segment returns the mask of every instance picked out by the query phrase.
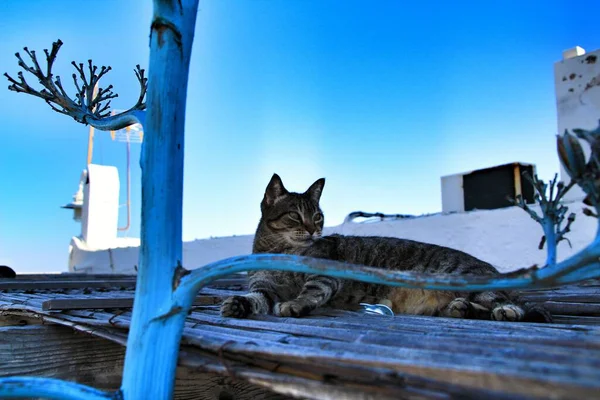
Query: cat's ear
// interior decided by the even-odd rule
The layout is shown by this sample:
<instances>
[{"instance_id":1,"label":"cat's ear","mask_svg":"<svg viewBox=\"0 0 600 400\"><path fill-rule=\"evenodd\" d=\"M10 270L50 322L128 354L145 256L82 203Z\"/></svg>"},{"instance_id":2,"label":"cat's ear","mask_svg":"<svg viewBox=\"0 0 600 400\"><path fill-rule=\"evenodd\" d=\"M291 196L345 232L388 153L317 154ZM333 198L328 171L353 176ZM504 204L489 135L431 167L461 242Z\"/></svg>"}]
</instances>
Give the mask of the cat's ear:
<instances>
[{"instance_id":1,"label":"cat's ear","mask_svg":"<svg viewBox=\"0 0 600 400\"><path fill-rule=\"evenodd\" d=\"M305 193L305 194L309 194L314 201L319 202L325 182L325 178L321 178L316 181L309 187Z\"/></svg>"},{"instance_id":2,"label":"cat's ear","mask_svg":"<svg viewBox=\"0 0 600 400\"><path fill-rule=\"evenodd\" d=\"M272 177L266 189L264 194L263 203L267 205L273 205L281 197L288 193L282 182L281 178L275 173Z\"/></svg>"}]
</instances>

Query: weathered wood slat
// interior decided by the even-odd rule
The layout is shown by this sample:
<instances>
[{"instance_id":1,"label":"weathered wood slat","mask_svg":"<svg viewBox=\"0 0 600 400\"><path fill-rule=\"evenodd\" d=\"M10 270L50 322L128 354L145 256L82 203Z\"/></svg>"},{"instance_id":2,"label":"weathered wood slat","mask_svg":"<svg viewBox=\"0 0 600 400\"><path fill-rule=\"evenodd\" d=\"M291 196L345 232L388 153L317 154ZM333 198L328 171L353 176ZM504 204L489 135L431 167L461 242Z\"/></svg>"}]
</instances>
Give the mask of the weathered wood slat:
<instances>
[{"instance_id":1,"label":"weathered wood slat","mask_svg":"<svg viewBox=\"0 0 600 400\"><path fill-rule=\"evenodd\" d=\"M512 347L503 350L510 349L513 357L506 358L499 366L493 357L493 353L476 356L468 355L453 357L454 348L452 346L444 352L419 349L402 348L402 343L398 344L401 348L394 349L389 346L371 346L351 344L346 345L333 341L296 338L291 335L264 335L265 341L254 335L250 339L245 333L249 330L223 329L215 330L213 326L192 335L192 340L197 337L201 337L200 341L193 344L216 353L227 343L226 349L237 355L243 354L251 360L268 359L269 354L280 354L272 362L280 362L283 358L288 362L297 362L308 359L320 360L328 364L335 360L354 363L399 368L401 372L404 367L413 371L427 370L427 374L442 374L442 371L452 370L453 379L460 381L468 377L475 382L487 382L489 378L485 372L474 374L469 371L469 364L473 367L477 366L477 370L492 370L512 385L523 386L540 389L543 385L557 384L569 379L569 370L556 363L564 362L565 356L556 360L552 357L544 356L546 360L536 359L536 354L543 354L547 349L531 349L532 354L521 361L512 359L524 355ZM572 381L571 384L583 384L597 377L597 364L586 367L580 363L586 362L586 358L594 357L592 353L587 352L583 355L572 354L571 360L576 360L578 380ZM538 379L545 374L552 374L541 382L532 378L532 370L538 372ZM466 366L468 370L456 371L456 365ZM184 343L190 334L186 328ZM126 318L118 315L114 320ZM519 374L517 379L510 374ZM547 329L548 334L552 333L552 329Z\"/></svg>"},{"instance_id":2,"label":"weathered wood slat","mask_svg":"<svg viewBox=\"0 0 600 400\"><path fill-rule=\"evenodd\" d=\"M210 331L204 330L195 333L185 330L183 341L195 344L203 348L210 349L218 343L231 342L238 350L248 352L248 354L261 354L262 349L275 350L304 357L318 357L318 354L327 354L331 352L352 358L360 355L372 357L386 362L411 363L418 365L434 365L440 368L454 366L458 368L473 366L492 368L497 372L526 374L541 369L549 374L555 373L559 375L574 369L564 366L570 359L566 354L550 357L540 354L529 346L499 348L501 349L472 347L470 353L462 353L460 347L455 351L451 350L454 346L443 343L435 343L418 345L414 343L410 346L404 346L401 339L395 345L391 344L350 343L338 341L278 335L266 335L272 339L265 340L254 334L250 337L245 337L239 330L222 328L217 330L213 327ZM581 377L587 375L600 377L598 350L595 355L582 349L579 353L573 352L573 358L578 360L576 369ZM497 357L508 350L514 357L507 358ZM501 367L506 366L506 371Z\"/></svg>"},{"instance_id":3,"label":"weathered wood slat","mask_svg":"<svg viewBox=\"0 0 600 400\"><path fill-rule=\"evenodd\" d=\"M307 320L302 324L293 324L258 321L230 320L219 324L218 319L205 318L204 314L194 313L190 319L197 322L196 329L217 332L216 327L228 327L246 332L250 331L255 332L261 331L274 332L318 340L334 340L360 344L365 343L416 348L444 349L449 352L477 353L484 349L501 353L506 347L510 347L514 351L526 349L531 351L537 358L542 357L551 361L556 357L568 357L574 363L578 353L582 358L587 359L590 355L589 351L595 351L600 358L600 341L582 339L582 335L559 338L549 335L531 338L522 334L497 334L492 331L488 334L468 335L468 340L465 340L465 333L449 335L443 331L443 325L428 333L404 331L401 335L384 329L374 329L377 325L364 326L360 329L350 329L314 326Z\"/></svg>"},{"instance_id":4,"label":"weathered wood slat","mask_svg":"<svg viewBox=\"0 0 600 400\"><path fill-rule=\"evenodd\" d=\"M357 318L356 314L344 317L350 313L338 313L336 318L310 317L310 324L314 326L347 328L356 330L375 329L404 334L411 332L429 335L441 334L445 336L453 334L460 335L504 335L513 336L521 334L522 337L547 338L552 333L551 337L556 338L564 337L570 340L575 332L579 334L581 340L597 342L600 338L600 327L571 325L541 324L517 323L500 323L489 321L478 321L454 319L431 318L416 316L398 315L392 318L368 316L364 315ZM272 316L259 316L258 320L277 322L284 324L306 324L307 318L296 319L292 318L282 320ZM202 313L202 318L212 312L208 311ZM222 318L213 313L218 318Z\"/></svg>"},{"instance_id":5,"label":"weathered wood slat","mask_svg":"<svg viewBox=\"0 0 600 400\"><path fill-rule=\"evenodd\" d=\"M63 272L65 273L53 274L17 274L16 278L11 279L14 280L29 280L31 281L38 280L36 281L45 280L110 280L135 279L137 276L129 274L95 274L75 273Z\"/></svg>"},{"instance_id":6,"label":"weathered wood slat","mask_svg":"<svg viewBox=\"0 0 600 400\"><path fill-rule=\"evenodd\" d=\"M182 346L179 363L189 367L247 379L265 385L283 393L292 393L303 398L319 400L330 399L386 399L383 394L393 394L393 399L482 399L521 399L519 396L508 396L488 390L480 390L399 373L392 370L332 363L316 369L306 364L284 364L276 362L251 359L238 355L232 358L226 353L215 355L196 348ZM270 386L268 382L277 382L285 387ZM312 392L316 385L322 389L316 393ZM262 368L264 372L258 372L255 367Z\"/></svg>"},{"instance_id":7,"label":"weathered wood slat","mask_svg":"<svg viewBox=\"0 0 600 400\"><path fill-rule=\"evenodd\" d=\"M562 315L554 315L553 318L555 323L560 324L573 324L595 326L600 326L600 316L584 316Z\"/></svg>"},{"instance_id":8,"label":"weathered wood slat","mask_svg":"<svg viewBox=\"0 0 600 400\"><path fill-rule=\"evenodd\" d=\"M14 279L0 279L0 290L37 290L60 289L99 288L116 288L121 287L134 288L136 284L136 276L120 275L116 278L109 275L95 275L87 278L68 276L63 278L59 275L56 277L49 277L41 276L45 279L20 279L21 275ZM239 275L237 276L218 279L211 283L210 287L216 288L221 287L237 287L243 290L247 284L247 277Z\"/></svg>"},{"instance_id":9,"label":"weathered wood slat","mask_svg":"<svg viewBox=\"0 0 600 400\"><path fill-rule=\"evenodd\" d=\"M49 311L83 309L127 309L133 307L134 298L126 297L128 298L59 298L47 300L42 302L42 311ZM211 296L197 296L193 304L195 306L212 305L217 304L222 301L223 298Z\"/></svg>"},{"instance_id":10,"label":"weathered wood slat","mask_svg":"<svg viewBox=\"0 0 600 400\"><path fill-rule=\"evenodd\" d=\"M121 383L125 347L112 342L77 332L63 326L55 325L39 325L33 326L0 328L0 377L23 375L50 377L73 381L109 391L117 390ZM277 394L260 387L240 380L207 373L199 373L184 367L179 367L177 373L174 398L180 400L212 400L222 398L233 398L243 400L261 399L266 400L285 400L289 397Z\"/></svg>"},{"instance_id":11,"label":"weathered wood slat","mask_svg":"<svg viewBox=\"0 0 600 400\"><path fill-rule=\"evenodd\" d=\"M566 326L556 330L556 326L540 326L537 333L530 334L526 331L519 331L520 324L492 323L488 322L486 329L479 332L474 329L470 331L448 329L456 320L439 318L434 325L418 327L423 318L415 317L396 317L396 328L409 327L409 329L395 329L391 323L377 323L377 317L369 317L362 325L353 321L362 320L356 316L337 318L334 322L319 318L284 319L264 316L259 319L240 320L218 317L204 311L192 313L188 318L186 328L216 332L223 327L233 332L237 329L243 337L248 332L254 332L258 334L262 331L270 334L289 335L354 342L364 340L368 340L372 337L381 339L386 338L416 338L416 344L425 335L432 340L444 339L448 343L464 344L466 334L474 346L496 346L502 347L501 343L519 346L540 346L539 352L547 352L551 350L542 346L565 348L568 353L572 349L600 350L600 329L596 327ZM85 321L89 324L101 326L118 326L127 327L130 322L130 313L125 312L118 315L106 312L91 311L71 311L63 318Z\"/></svg>"},{"instance_id":12,"label":"weathered wood slat","mask_svg":"<svg viewBox=\"0 0 600 400\"><path fill-rule=\"evenodd\" d=\"M359 395L364 397L365 393L377 394L376 398L405 398L407 393L410 394L410 398L448 398L443 393L455 391L459 389L444 385L437 385L442 388L441 393L431 388L432 384L430 380L425 381L420 388L413 388L408 385L406 381L406 376L393 375L392 371L387 371L383 377L378 375L384 373L380 370L370 368L364 369L350 375L354 376L353 381L345 381L343 387L339 387L340 382L336 383L336 379L345 379L342 377L336 378L334 374L335 370L346 370L347 375L349 373L348 366L339 367L335 365L329 365L331 372L328 379L332 384L323 384L324 388L330 390L320 393L330 393L344 394L343 398L353 398L352 395L356 396ZM236 368L236 374L241 372L243 376L250 377L261 377L259 382L267 386L267 382L278 383L273 387L285 393L292 391L296 393L299 391L307 395L312 392L305 392L303 388L310 387L314 389L315 385L321 385L316 382L288 375L282 375L278 378L274 377L272 373L267 374L255 371L251 372L246 368L241 370ZM260 390L255 388L250 390L242 386L247 396L242 396L232 390L236 388L240 388L239 383L228 388L228 393L236 393L236 398L242 399L249 398L280 398L275 396L265 397L258 396ZM463 399L475 396L478 392L472 389L464 388L460 390ZM189 350L184 350L182 354L188 354L188 356L182 363L183 365L190 364L197 366L198 358L189 359ZM392 377L396 376L397 381L392 381L386 385L381 379L386 376ZM497 396L486 391L485 396L491 398L503 398L503 396ZM206 398L204 397L198 397L198 390L194 390L194 396L189 395L185 398ZM205 397L210 399L219 398L215 396L222 392L215 393L213 391L208 394L214 397ZM350 383L356 380L356 376L362 376L363 383L358 382ZM76 329L84 329L84 332L91 332L80 325L78 326L72 325ZM393 397L385 397L381 395L387 392L393 394ZM335 397L322 397L323 394L321 396L311 397L316 399L329 398L337 398ZM289 367L293 371L298 370L299 366ZM203 359L201 362L205 367L207 362ZM372 385L373 382L377 382L379 378L379 385ZM114 339L124 343L123 338ZM79 360L85 361L86 357L81 357ZM89 336L83 336L83 338L92 338ZM97 334L98 331L90 330ZM280 368L285 371L285 366ZM114 333L107 336L114 336ZM180 381L178 374L178 382ZM467 393L471 393L470 397ZM183 398L178 396L175 398ZM48 317L53 320L56 319Z\"/></svg>"},{"instance_id":13,"label":"weathered wood slat","mask_svg":"<svg viewBox=\"0 0 600 400\"><path fill-rule=\"evenodd\" d=\"M0 281L0 290L35 290L58 289L81 288L104 288L127 287L131 287L135 285L135 281L130 279L116 280L73 280L69 281L51 280L38 281L30 280L7 280L5 279Z\"/></svg>"},{"instance_id":14,"label":"weathered wood slat","mask_svg":"<svg viewBox=\"0 0 600 400\"><path fill-rule=\"evenodd\" d=\"M491 399L520 399L520 396L508 396L486 390L473 389L435 381L430 379L401 374L387 369L336 364L330 364L315 373L311 366L297 364L286 367L279 363L245 360L246 365L254 363L263 369L267 365L267 370L262 372L244 366L232 365L231 361L226 362L222 355L215 356L197 349L183 347L180 356L180 364L199 370L224 373L231 376L242 377L251 380L258 377L257 383L278 382L273 388L284 393L300 393L305 397L317 400L343 398L351 399L356 398L398 399L402 398L421 399L457 398L474 399L484 398ZM233 391L227 392L236 394L234 398L242 400L247 398L256 399L268 399L280 397L265 397L258 395L259 390L242 386L242 393L236 393L236 387L228 387ZM316 392L306 391L308 385L313 391L318 381L323 390ZM293 375L317 377L316 383ZM88 333L81 325L72 327ZM210 399L221 398L212 393ZM124 343L123 338L117 338L118 341ZM112 332L108 337L116 335ZM227 395L222 398L231 398ZM205 397L192 397L202 399ZM272 372L273 368L277 373ZM178 383L180 378L178 373Z\"/></svg>"},{"instance_id":15,"label":"weathered wood slat","mask_svg":"<svg viewBox=\"0 0 600 400\"><path fill-rule=\"evenodd\" d=\"M252 340L250 345L233 342L213 342L204 337L191 337L191 342L198 347L226 354L234 359L243 355L247 357L246 361L268 359L278 363L292 362L311 365L314 372L318 370L318 366L339 363L370 367L389 368L397 371L424 376L449 383L460 383L469 387L545 397L568 398L588 398L598 391L598 376L589 371L584 378L566 373L561 376L551 375L557 371L543 369L536 375L528 371L527 362L522 363L526 369L516 372L505 365L499 370L493 359L486 365L473 365L468 357L463 360L466 364L458 364L456 359L447 360L447 367L422 362L420 353L409 357L405 354L399 358L397 354L390 356L386 348L385 354L364 356L351 350L330 347L310 349L279 345L273 343L267 344Z\"/></svg>"},{"instance_id":16,"label":"weathered wood slat","mask_svg":"<svg viewBox=\"0 0 600 400\"><path fill-rule=\"evenodd\" d=\"M551 301L547 301L539 303L543 306L552 314L565 315L565 314L583 316L600 316L600 303L581 302Z\"/></svg>"},{"instance_id":17,"label":"weathered wood slat","mask_svg":"<svg viewBox=\"0 0 600 400\"><path fill-rule=\"evenodd\" d=\"M551 292L522 296L522 300L535 302L538 303L542 303L547 301L566 302L592 303L596 304L600 303L600 290L594 289L593 292Z\"/></svg>"},{"instance_id":18,"label":"weathered wood slat","mask_svg":"<svg viewBox=\"0 0 600 400\"><path fill-rule=\"evenodd\" d=\"M78 369L78 382L84 384L107 390L114 390L120 386L123 350L121 346L108 341L102 341L61 326L35 325L19 327L4 327L0 329L0 376L41 376L72 380L71 374L76 365Z\"/></svg>"},{"instance_id":19,"label":"weathered wood slat","mask_svg":"<svg viewBox=\"0 0 600 400\"><path fill-rule=\"evenodd\" d=\"M218 313L208 310L201 313L194 313L189 316L190 320L211 324L219 324L249 329L273 327L274 330L283 327L288 330L290 325L309 325L312 330L319 327L343 329L354 332L362 332L366 329L389 333L395 332L405 334L411 333L433 335L439 333L446 335L482 334L486 337L513 337L517 336L530 337L537 341L550 336L548 332L552 332L551 338L558 339L564 337L568 340L572 339L575 331L579 338L597 343L600 342L600 327L582 327L574 325L513 323L500 323L489 321L477 321L402 315L397 315L393 317L371 316L348 312L344 313L339 312L332 318L326 318L319 315L296 319L292 318L281 318L265 315L253 317L252 319L234 319L221 317Z\"/></svg>"}]
</instances>

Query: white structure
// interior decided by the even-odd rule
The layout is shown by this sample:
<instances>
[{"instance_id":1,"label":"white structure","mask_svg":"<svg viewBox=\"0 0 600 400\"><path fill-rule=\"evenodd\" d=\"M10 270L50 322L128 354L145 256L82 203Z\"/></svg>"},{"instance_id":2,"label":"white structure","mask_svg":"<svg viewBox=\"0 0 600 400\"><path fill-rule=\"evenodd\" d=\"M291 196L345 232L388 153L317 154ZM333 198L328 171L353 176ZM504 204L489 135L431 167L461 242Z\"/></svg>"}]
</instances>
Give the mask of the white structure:
<instances>
[{"instance_id":1,"label":"white structure","mask_svg":"<svg viewBox=\"0 0 600 400\"><path fill-rule=\"evenodd\" d=\"M468 172L449 175L441 177L442 210L443 213L464 212L465 208L463 184L463 176L471 172L471 171Z\"/></svg>"},{"instance_id":2,"label":"white structure","mask_svg":"<svg viewBox=\"0 0 600 400\"><path fill-rule=\"evenodd\" d=\"M117 238L119 203L119 195L120 185L117 167L89 164L86 170L82 172L78 191L73 197L73 202L63 207L74 211L74 219L81 222L81 233L80 238L88 248L101 249L107 249L115 246Z\"/></svg>"},{"instance_id":3,"label":"white structure","mask_svg":"<svg viewBox=\"0 0 600 400\"><path fill-rule=\"evenodd\" d=\"M60 207L66 209L73 209L73 219L78 222L81 222L82 218L84 197L84 187L87 181L87 169L81 173L80 180L78 190L73 196L72 202Z\"/></svg>"},{"instance_id":4,"label":"white structure","mask_svg":"<svg viewBox=\"0 0 600 400\"><path fill-rule=\"evenodd\" d=\"M600 50L587 53L580 46L563 52L563 59L554 65L555 86L557 113L558 133L562 134L567 130L578 128L592 130L599 126L600 114ZM576 185L566 194L565 199L570 200L582 200L585 196L583 191ZM561 164L561 181L569 182L570 178ZM589 156L589 146L582 141L586 156Z\"/></svg>"}]
</instances>

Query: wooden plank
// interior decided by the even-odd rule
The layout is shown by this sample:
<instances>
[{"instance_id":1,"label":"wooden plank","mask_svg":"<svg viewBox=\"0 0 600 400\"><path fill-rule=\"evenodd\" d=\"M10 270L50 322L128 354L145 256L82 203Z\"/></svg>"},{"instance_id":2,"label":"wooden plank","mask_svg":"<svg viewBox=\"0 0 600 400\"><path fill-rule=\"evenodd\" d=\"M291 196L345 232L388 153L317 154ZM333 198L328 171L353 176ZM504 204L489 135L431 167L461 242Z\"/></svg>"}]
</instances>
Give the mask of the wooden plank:
<instances>
[{"instance_id":1,"label":"wooden plank","mask_svg":"<svg viewBox=\"0 0 600 400\"><path fill-rule=\"evenodd\" d=\"M396 349L389 347L381 347L374 351L362 345L340 343L333 341L322 342L311 339L291 339L283 344L253 339L236 341L219 339L196 335L192 337L186 336L183 342L221 354L225 353L234 359L245 355L245 362L257 362L261 360L270 360L278 364L295 363L303 364L316 373L323 367L331 366L337 364L391 369L396 371L480 389L494 390L505 393L514 393L519 395L561 398L589 398L600 390L598 384L598 369L583 368L580 376L576 367L572 374L567 370L555 364L529 362L519 354L516 360L501 355L506 352L510 353L510 347L496 357L483 358L449 353L414 351L407 349Z\"/></svg>"},{"instance_id":2,"label":"wooden plank","mask_svg":"<svg viewBox=\"0 0 600 400\"><path fill-rule=\"evenodd\" d=\"M0 377L17 376L28 376L49 377L82 383L102 390L113 391L120 388L125 348L113 342L77 332L69 328L57 325L37 325L20 327L0 327ZM197 400L231 399L250 400L255 399L270 400L284 400L291 399L242 380L210 373L197 372L189 368L178 367L175 386L175 400Z\"/></svg>"},{"instance_id":3,"label":"wooden plank","mask_svg":"<svg viewBox=\"0 0 600 400\"><path fill-rule=\"evenodd\" d=\"M84 273L75 273L63 272L65 273L53 274L17 274L15 279L20 280L94 280L116 280L129 279L136 280L137 275L133 274L106 274ZM243 273L236 273L220 279L227 280L247 280L247 274Z\"/></svg>"},{"instance_id":4,"label":"wooden plank","mask_svg":"<svg viewBox=\"0 0 600 400\"><path fill-rule=\"evenodd\" d=\"M135 281L130 279L123 279L119 280L45 280L41 281L31 280L0 280L0 290L36 290L59 289L70 289L93 288L107 288L128 287L132 287L135 285Z\"/></svg>"},{"instance_id":5,"label":"wooden plank","mask_svg":"<svg viewBox=\"0 0 600 400\"><path fill-rule=\"evenodd\" d=\"M528 302L542 303L546 301L574 302L587 303L600 303L600 290L596 289L592 291L581 288L581 290L560 291L556 291L541 293L530 294L521 296L521 299Z\"/></svg>"},{"instance_id":6,"label":"wooden plank","mask_svg":"<svg viewBox=\"0 0 600 400\"><path fill-rule=\"evenodd\" d=\"M16 280L76 280L112 280L131 279L135 280L137 276L130 274L95 274L75 273L63 272L65 273L51 274L17 274Z\"/></svg>"},{"instance_id":7,"label":"wooden plank","mask_svg":"<svg viewBox=\"0 0 600 400\"><path fill-rule=\"evenodd\" d=\"M546 301L539 304L543 306L552 314L565 315L590 316L600 316L600 303L578 302L556 301Z\"/></svg>"},{"instance_id":8,"label":"wooden plank","mask_svg":"<svg viewBox=\"0 0 600 400\"><path fill-rule=\"evenodd\" d=\"M512 390L513 385L522 395L530 390L542 393L589 393L585 386L598 377L598 349L592 351L585 339L585 330L569 331L563 327L538 326L537 330L545 333L547 345L536 346L534 340L519 345L519 341L527 332L519 328L526 324L485 323L483 329L498 326L507 329L507 335L499 338L492 335L485 342L483 334L478 340L471 341L470 331L463 329L462 335L447 338L443 333L448 326L462 321L438 319L438 327L425 327L430 333L423 341L424 333L414 332L414 340L408 338L406 333L397 332L396 336L384 337L380 334L372 335L370 340L378 340L384 344L373 345L359 342L351 342L346 345L334 339L326 340L304 334L299 337L272 332L262 335L253 329L252 320L246 320L250 324L241 329L226 329L208 325L200 325L193 332L188 329L184 332L184 343L192 343L204 349L211 349L215 354L223 347L235 352L236 357L244 355L251 364L267 359L282 365L302 361L307 362L311 371L316 372L334 363L342 362L346 365L386 366L404 371L442 378L452 375L452 382L468 383L484 389L492 376L497 390ZM559 342L551 346L552 335L561 336L560 332L568 332L576 347L571 351L562 348L567 342ZM435 321L435 318L407 318L406 327L418 326L418 321ZM362 333L371 326L386 319L371 316L362 327ZM332 319L315 318L312 320L327 323ZM115 317L115 322L128 319L124 316ZM279 326L286 327L289 321L282 320ZM513 342L502 339L515 335ZM307 319L291 320L308 324ZM127 327L128 323L118 326ZM597 331L591 328L590 333Z\"/></svg>"},{"instance_id":9,"label":"wooden plank","mask_svg":"<svg viewBox=\"0 0 600 400\"><path fill-rule=\"evenodd\" d=\"M581 325L600 326L600 316L583 316L561 315L554 315L553 318L555 323L560 324L574 324Z\"/></svg>"},{"instance_id":10,"label":"wooden plank","mask_svg":"<svg viewBox=\"0 0 600 400\"><path fill-rule=\"evenodd\" d=\"M56 278L39 280L31 279L0 279L0 290L38 290L61 289L103 288L117 288L121 287L134 288L136 284L136 277L125 277L116 279L110 278L96 277L96 279L66 279ZM211 283L208 287L219 288L235 287L242 289L246 287L248 280L244 277L238 277L234 278L222 278Z\"/></svg>"},{"instance_id":11,"label":"wooden plank","mask_svg":"<svg viewBox=\"0 0 600 400\"><path fill-rule=\"evenodd\" d=\"M235 368L247 378L256 374L256 368L267 370L274 368L287 379L284 384L257 378L255 382L285 393L297 393L303 385L305 395L322 390L335 396L338 386L326 387L321 381L332 379L362 395L385 394L400 395L393 388L374 385L379 369L430 377L449 383L459 383L471 389L492 389L511 394L549 396L568 398L571 394L585 396L600 388L596 383L600 378L600 328L580 325L576 326L549 324L505 323L398 315L392 318L363 315L359 313L322 309L309 317L297 319L263 316L242 320L220 317L217 306L190 314L187 320L183 341L184 348L190 349L189 344L207 354L242 363L245 369ZM52 313L42 317L48 321L70 324L75 328L99 335L114 328L129 328L131 312L88 311L89 303L82 309L65 310L63 314ZM42 306L52 294L11 292L0 295L0 307L11 313L20 308L43 314ZM106 300L131 300L132 291L93 293L99 298L85 298L78 294L68 295L58 300L71 301L88 300L100 301L103 309L107 307ZM350 382L355 376L351 368L363 368L361 373L373 381L354 386ZM214 289L204 289L215 304L221 296L239 292ZM558 316L563 321L573 321L574 316ZM212 372L219 371L220 364L213 367ZM309 378L305 385L299 381Z\"/></svg>"},{"instance_id":12,"label":"wooden plank","mask_svg":"<svg viewBox=\"0 0 600 400\"><path fill-rule=\"evenodd\" d=\"M179 363L193 368L198 368L247 379L283 393L288 393L300 398L319 400L360 399L413 399L458 399L519 400L527 397L508 395L488 390L480 390L455 384L437 381L432 379L399 373L394 370L336 363L320 364L316 367L309 364L291 364L253 359L249 359L236 354L232 361L227 352L217 355L195 348L184 346L180 353ZM260 365L265 372L258 371L248 365Z\"/></svg>"},{"instance_id":13,"label":"wooden plank","mask_svg":"<svg viewBox=\"0 0 600 400\"><path fill-rule=\"evenodd\" d=\"M207 314L196 312L184 331L183 345L190 344L220 357L241 361L247 366L274 368L279 372L298 377L310 377L317 380L326 378L349 382L348 368L365 368L365 376L379 368L404 373L415 374L486 390L492 387L496 390L516 394L555 395L559 398L571 393L586 395L597 388L599 365L597 329L580 327L570 330L565 327L531 323L529 327L540 340L520 341L527 336L527 324L512 324L474 321L471 327L463 321L437 318L409 317L388 318L364 316L360 318L316 317L297 319L266 318L279 323L252 320L235 320L219 317L212 312L213 322L193 326L199 315ZM68 318L81 325L77 328L96 334L111 330L111 326L127 329L130 323L130 313L118 315L108 312L72 310L82 317L54 313L51 322L57 322L57 318ZM338 325L353 326L337 337L340 329L331 329L331 334L324 333L333 322L346 320ZM370 387L366 384L360 387L362 393L369 393ZM262 324L270 332L261 332L256 323ZM321 327L310 332L311 324L316 322ZM91 326L87 328L83 324L100 324L101 328ZM241 325L227 327L232 320ZM292 324L296 332L285 331ZM494 332L493 327L501 327L501 333ZM448 328L457 334L446 335ZM472 337L472 331L481 331L478 335Z\"/></svg>"},{"instance_id":14,"label":"wooden plank","mask_svg":"<svg viewBox=\"0 0 600 400\"><path fill-rule=\"evenodd\" d=\"M301 318L281 318L269 315L254 316L250 319L237 319L221 317L218 311L204 310L200 313L192 313L187 319L213 325L236 326L242 329L260 329L271 325L277 329L282 325L286 330L291 326L303 326L307 329L330 328L336 328L354 332L377 331L386 333L427 335L441 334L451 336L476 336L504 338L512 337L539 340L550 337L555 340L564 339L571 342L576 335L579 341L592 341L600 344L600 327L583 327L565 325L549 324L509 323L500 323L492 321L479 321L404 315L397 315L393 317L372 316L349 312L336 312L335 316L324 317L323 313Z\"/></svg>"},{"instance_id":15,"label":"wooden plank","mask_svg":"<svg viewBox=\"0 0 600 400\"><path fill-rule=\"evenodd\" d=\"M119 345L83 334L75 334L71 329L59 326L39 325L17 327L0 327L0 376L4 377L13 376L39 376L70 380L104 390L116 390L120 385L120 380L122 372L123 349Z\"/></svg>"},{"instance_id":16,"label":"wooden plank","mask_svg":"<svg viewBox=\"0 0 600 400\"><path fill-rule=\"evenodd\" d=\"M428 379L406 376L390 370L352 366L331 365L316 374L306 370L307 365L296 365L287 367L269 363L267 371L262 367L249 367L226 361L222 356L198 353L195 349L184 348L181 353L180 366L177 370L175 393L175 399L231 399L248 400L252 399L275 400L292 399L286 396L276 394L258 386L246 383L243 379L254 380L261 386L271 387L276 391L296 395L301 394L303 398L319 400L326 399L364 399L368 398L387 399L409 398L414 399L435 399L452 397L459 398L518 399L517 395L508 397L487 391L465 388L450 384L445 384ZM74 334L67 328L48 325L43 325L41 337L31 337L20 329L12 334L28 344L32 353L35 358L30 362L35 369L47 364L49 359L57 356L55 367L62 369L64 373L52 376L80 381L78 373L83 368L81 363L86 362L88 356L86 343L111 343L88 335ZM48 346L41 346L42 354L35 353L36 342L49 340ZM0 332L0 352L6 350L1 347L2 339L10 339L11 335ZM62 354L79 340L84 340L69 354ZM64 337L54 338L56 328L62 329ZM220 375L202 372L208 370L221 373ZM101 350L104 357L112 351ZM317 376L317 379L307 379L306 376ZM101 377L94 375L95 384ZM52 353L46 354L47 349L53 348ZM102 389L106 390L114 390L115 386ZM27 372L33 367L25 366ZM277 367L276 373L269 370ZM117 350L122 347L115 344ZM122 352L118 360L122 361ZM0 362L6 361L0 357ZM324 376L317 375L326 372Z\"/></svg>"},{"instance_id":17,"label":"wooden plank","mask_svg":"<svg viewBox=\"0 0 600 400\"><path fill-rule=\"evenodd\" d=\"M305 324L276 323L251 320L246 321L232 319L228 321L206 318L204 313L193 313L189 320L196 321L197 325L186 325L191 329L207 331L211 333L218 333L221 328L229 328L231 333L237 328L241 335L245 334L250 335L266 332L265 336L276 333L283 334L282 340L291 335L319 340L326 339L354 343L358 346L362 343L385 344L395 347L431 348L445 349L449 352L474 353L480 353L483 349L500 353L507 348L511 348L513 352L519 349L535 349L537 359L547 357L551 360L559 356L568 356L574 361L578 355L584 358L589 358L593 349L600 359L600 343L587 340L581 335L572 335L568 337L553 336L550 330L546 336L537 335L533 337L522 334L499 334L493 331L488 334L467 334L463 332L459 334L445 332L443 323L436 329L431 329L427 334L428 340L423 340L424 334L420 332L395 332L384 329L376 329L372 326L365 326L361 329L354 329L327 327L311 325L308 320Z\"/></svg>"},{"instance_id":18,"label":"wooden plank","mask_svg":"<svg viewBox=\"0 0 600 400\"><path fill-rule=\"evenodd\" d=\"M129 298L58 298L47 300L42 303L42 310L45 311L70 310L83 309L127 309L133 307L134 297ZM192 306L214 305L221 302L223 298L212 296L197 296Z\"/></svg>"}]
</instances>

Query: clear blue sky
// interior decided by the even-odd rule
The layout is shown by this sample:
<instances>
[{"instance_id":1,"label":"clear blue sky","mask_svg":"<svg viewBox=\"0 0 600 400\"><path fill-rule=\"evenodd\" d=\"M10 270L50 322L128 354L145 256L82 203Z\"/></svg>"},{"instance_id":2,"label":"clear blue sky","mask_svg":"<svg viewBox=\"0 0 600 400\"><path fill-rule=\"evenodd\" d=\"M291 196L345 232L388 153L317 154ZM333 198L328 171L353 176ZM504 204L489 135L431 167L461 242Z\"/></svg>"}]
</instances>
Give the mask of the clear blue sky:
<instances>
[{"instance_id":1,"label":"clear blue sky","mask_svg":"<svg viewBox=\"0 0 600 400\"><path fill-rule=\"evenodd\" d=\"M347 213L357 210L403 213L437 212L441 209L440 176L517 160L536 163L541 176L547 178L559 169L555 151L556 118L552 64L560 59L563 50L579 45L589 50L600 48L599 1L408 1L201 0L193 49L186 125L184 239L252 233L259 218L259 202L272 172L279 172L289 190L303 190L320 176L328 178L322 200L327 225L340 224ZM80 232L69 211L58 208L71 200L86 158L88 128L54 112L40 99L7 91L5 82L0 89L2 130L0 140L0 260L21 272L66 270L69 239ZM3 38L0 42L0 72L18 72L14 53L26 45L40 53L59 37L64 43L55 70L66 79L72 74L70 60L93 61L114 67L104 81L112 83L120 95L113 105L121 109L129 107L138 95L132 68L138 63L147 67L151 1L147 0L1 0L0 11ZM107 133L97 133L94 162L116 165L121 169L122 199L125 193L125 146L110 141ZM139 237L139 145L134 145L133 227L128 235Z\"/></svg>"}]
</instances>

